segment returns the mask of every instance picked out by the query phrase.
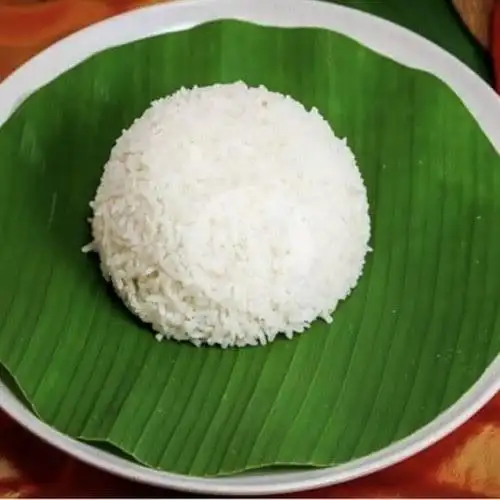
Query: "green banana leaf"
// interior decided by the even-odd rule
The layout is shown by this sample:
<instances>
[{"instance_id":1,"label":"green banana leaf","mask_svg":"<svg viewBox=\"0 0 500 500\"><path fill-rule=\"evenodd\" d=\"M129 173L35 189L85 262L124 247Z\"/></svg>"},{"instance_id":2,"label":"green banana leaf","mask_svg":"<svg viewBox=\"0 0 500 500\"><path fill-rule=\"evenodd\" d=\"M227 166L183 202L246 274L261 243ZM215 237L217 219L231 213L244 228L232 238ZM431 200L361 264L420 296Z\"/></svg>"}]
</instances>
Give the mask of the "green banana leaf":
<instances>
[{"instance_id":1,"label":"green banana leaf","mask_svg":"<svg viewBox=\"0 0 500 500\"><path fill-rule=\"evenodd\" d=\"M40 418L69 436L109 445L153 468L201 476L224 475L272 465L325 466L368 455L426 425L470 388L500 351L500 232L495 230L500 216L500 157L454 92L432 75L403 67L338 34L320 30L266 28L235 21L222 21L104 51L75 67L30 97L0 130L0 270L3 281L0 293L0 360ZM292 95L309 107L316 105L339 135L346 136L356 155L368 189L373 229L372 252L362 279L350 298L338 308L332 326L318 321L303 335L262 347L222 350L154 340L152 332L129 313L101 277L97 257L79 251L90 240L88 203L92 199L115 138L154 100L181 87L241 80Z\"/></svg>"},{"instance_id":2,"label":"green banana leaf","mask_svg":"<svg viewBox=\"0 0 500 500\"><path fill-rule=\"evenodd\" d=\"M452 0L416 0L412 1L404 0L326 0L329 2L355 8L383 18L405 27L421 35L439 45L449 52L453 54L466 64L485 80L492 82L491 61L487 53L473 37L452 5Z\"/></svg>"}]
</instances>

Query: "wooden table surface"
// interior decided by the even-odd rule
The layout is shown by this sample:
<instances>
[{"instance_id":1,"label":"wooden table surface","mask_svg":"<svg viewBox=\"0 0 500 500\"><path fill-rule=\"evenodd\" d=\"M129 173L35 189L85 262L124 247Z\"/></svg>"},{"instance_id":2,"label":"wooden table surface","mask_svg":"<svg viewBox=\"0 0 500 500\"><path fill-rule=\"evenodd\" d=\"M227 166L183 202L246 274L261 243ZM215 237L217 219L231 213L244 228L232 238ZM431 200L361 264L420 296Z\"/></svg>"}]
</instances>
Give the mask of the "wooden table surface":
<instances>
[{"instance_id":1,"label":"wooden table surface","mask_svg":"<svg viewBox=\"0 0 500 500\"><path fill-rule=\"evenodd\" d=\"M491 41L491 14L495 1L496 0L453 0L454 5L467 26L474 35L481 43L484 46L489 46Z\"/></svg>"}]
</instances>

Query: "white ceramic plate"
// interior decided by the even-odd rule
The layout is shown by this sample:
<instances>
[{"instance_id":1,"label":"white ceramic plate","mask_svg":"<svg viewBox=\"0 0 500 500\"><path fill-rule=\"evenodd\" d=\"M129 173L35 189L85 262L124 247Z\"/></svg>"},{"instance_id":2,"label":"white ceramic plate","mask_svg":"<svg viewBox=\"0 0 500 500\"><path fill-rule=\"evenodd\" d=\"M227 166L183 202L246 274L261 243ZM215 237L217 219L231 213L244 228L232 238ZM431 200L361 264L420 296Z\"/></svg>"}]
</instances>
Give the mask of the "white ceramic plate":
<instances>
[{"instance_id":1,"label":"white ceramic plate","mask_svg":"<svg viewBox=\"0 0 500 500\"><path fill-rule=\"evenodd\" d=\"M0 126L6 121L20 103L31 93L96 52L106 48L163 33L184 30L207 21L230 18L251 21L262 25L292 27L322 27L347 35L376 51L410 67L422 69L434 74L449 85L467 106L495 147L500 153L500 101L494 92L475 74L456 59L425 39L391 23L355 10L310 0L183 0L172 4L158 5L116 17L83 30L54 45L34 58L15 72L0 85ZM11 416L35 434L53 445L86 462L115 474L154 485L195 492L222 495L267 495L327 486L366 475L398 462L417 453L451 432L468 419L500 390L500 356L493 363L473 387L453 406L428 425L409 437L367 457L343 465L317 470L296 470L273 472L248 473L226 478L204 479L160 472L143 467L64 436L40 421L20 403L12 393L0 382L0 405Z\"/></svg>"}]
</instances>

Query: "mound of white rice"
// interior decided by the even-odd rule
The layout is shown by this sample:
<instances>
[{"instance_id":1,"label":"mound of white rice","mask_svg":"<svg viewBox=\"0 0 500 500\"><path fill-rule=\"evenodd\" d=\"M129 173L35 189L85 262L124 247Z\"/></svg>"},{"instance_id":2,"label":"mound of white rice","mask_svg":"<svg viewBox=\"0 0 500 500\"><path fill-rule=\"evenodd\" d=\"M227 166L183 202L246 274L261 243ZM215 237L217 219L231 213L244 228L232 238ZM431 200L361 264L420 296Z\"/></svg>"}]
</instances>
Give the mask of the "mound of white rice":
<instances>
[{"instance_id":1,"label":"mound of white rice","mask_svg":"<svg viewBox=\"0 0 500 500\"><path fill-rule=\"evenodd\" d=\"M106 165L94 203L92 223L93 242L86 250L98 251L104 276L111 280L119 295L133 312L163 337L225 347L265 344L281 333L290 338L296 332L302 332L318 317L330 322L337 303L348 295L360 276L368 248L370 229L366 191L352 153L344 140L338 139L316 109L309 112L299 103L280 94L236 83L179 91L170 97L158 100L119 138Z\"/></svg>"}]
</instances>

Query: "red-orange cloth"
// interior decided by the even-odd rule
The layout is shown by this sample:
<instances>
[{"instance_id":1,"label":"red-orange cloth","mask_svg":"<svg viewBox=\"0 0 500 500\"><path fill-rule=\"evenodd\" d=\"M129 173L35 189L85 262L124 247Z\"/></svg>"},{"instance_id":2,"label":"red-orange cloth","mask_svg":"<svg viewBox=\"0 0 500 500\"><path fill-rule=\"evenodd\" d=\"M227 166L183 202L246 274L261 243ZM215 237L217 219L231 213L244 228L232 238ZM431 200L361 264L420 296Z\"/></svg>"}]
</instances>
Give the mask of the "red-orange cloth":
<instances>
[{"instance_id":1,"label":"red-orange cloth","mask_svg":"<svg viewBox=\"0 0 500 500\"><path fill-rule=\"evenodd\" d=\"M409 497L500 497L500 394L468 423L438 444L403 463L371 476L343 485L294 495L304 497L373 497L384 498ZM0 411L0 497L178 497L179 493L156 489L117 478L82 464L47 445L23 429ZM52 42L73 31L104 18L153 1L143 0L0 0L0 80L19 65ZM496 85L500 92L500 0L494 15L492 45L497 74Z\"/></svg>"}]
</instances>

